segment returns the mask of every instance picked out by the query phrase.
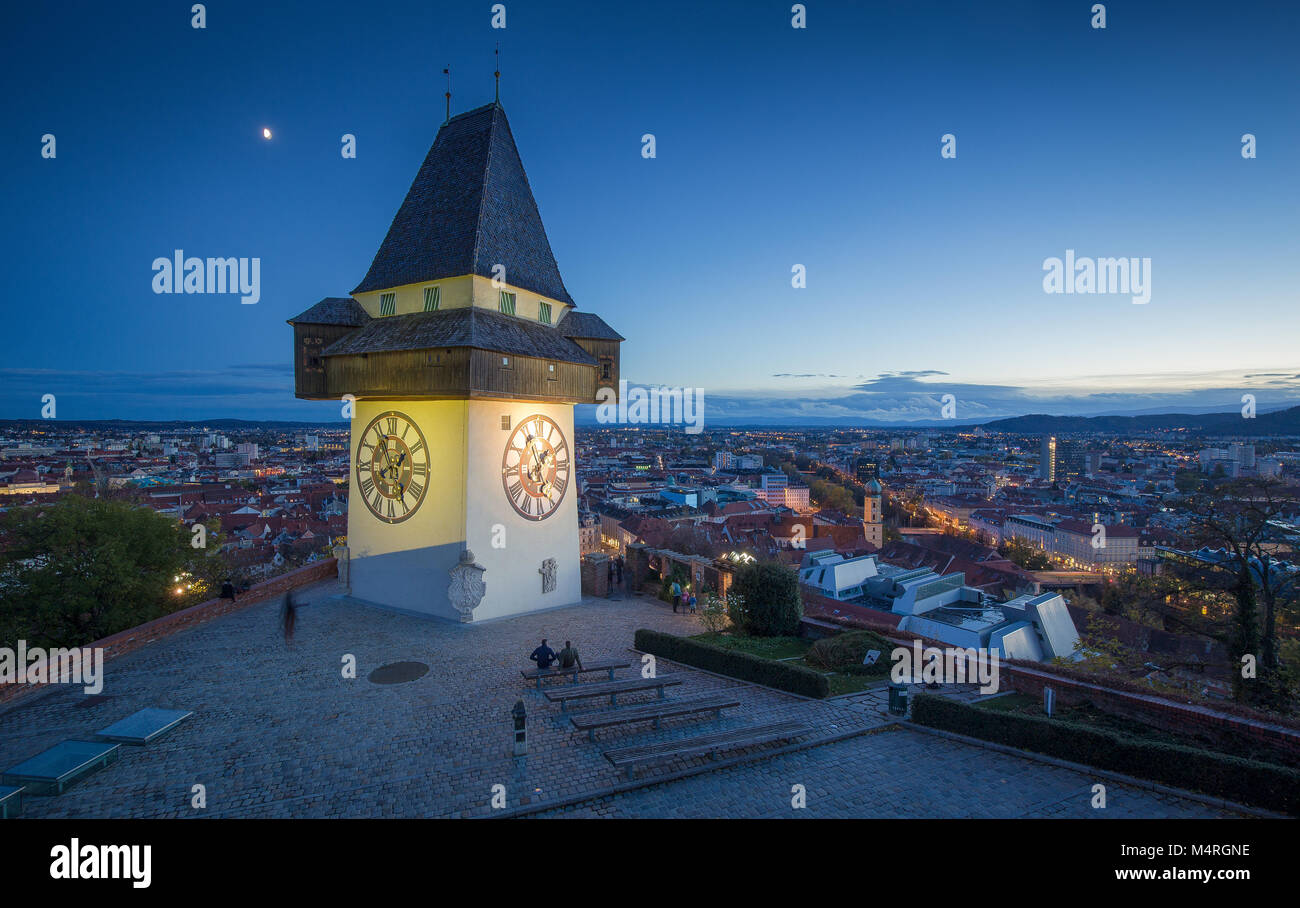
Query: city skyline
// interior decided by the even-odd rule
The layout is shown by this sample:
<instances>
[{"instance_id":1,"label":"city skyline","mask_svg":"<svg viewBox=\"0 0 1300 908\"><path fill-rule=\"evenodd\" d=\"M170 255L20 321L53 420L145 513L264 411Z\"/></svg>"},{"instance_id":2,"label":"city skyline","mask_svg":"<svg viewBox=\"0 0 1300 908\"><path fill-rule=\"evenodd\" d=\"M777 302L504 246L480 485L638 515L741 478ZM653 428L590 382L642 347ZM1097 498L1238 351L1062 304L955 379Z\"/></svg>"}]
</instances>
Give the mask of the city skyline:
<instances>
[{"instance_id":1,"label":"city skyline","mask_svg":"<svg viewBox=\"0 0 1300 908\"><path fill-rule=\"evenodd\" d=\"M1182 5L1177 20L1151 9L1112 11L1107 30L1090 29L1085 13L1021 3L991 11L930 2L907 10L811 9L807 29L791 29L788 10L740 16L738 4L629 10L575 3L543 14L511 7L507 29L490 29L483 11L398 7L407 29L372 23L342 26L346 5L266 10L238 4L210 12L206 30L146 9L86 14L61 26L74 67L50 72L35 62L40 42L20 39L49 27L53 10L23 10L9 67L26 90L6 99L13 128L32 139L0 151L18 217L6 222L4 240L17 262L16 299L2 348L0 418L29 418L55 393L61 418L328 419L331 405L293 401L282 322L319 299L357 286L444 112L442 67L451 64L453 114L492 100L493 45L501 44L502 90L563 277L581 310L607 312L629 335L623 373L635 384L703 387L717 419L825 417L902 423L936 418L944 394L955 396L959 418L1233 410L1251 392L1262 410L1300 402L1292 342L1300 323L1287 255L1297 237L1296 173L1283 152L1299 138L1282 93L1300 72L1272 6L1238 8L1208 31L1197 24L1216 8ZM238 296L154 294L151 262L174 253L260 259L260 301L241 306ZM1080 256L1149 258L1149 302L1136 306L1126 294L1054 295L1043 292L1044 262L1076 249ZM87 82L112 53L152 60L114 81ZM218 42L234 32L260 65L233 67ZM380 59L359 61L348 49L363 39L390 48ZM1258 158L1240 156L1242 134L1258 136ZM957 159L942 159L940 137L955 135ZM42 159L39 139L54 134L58 157ZM342 136L355 136L357 158L340 156ZM642 158L643 135L656 136L656 158ZM202 107L187 102L193 82L204 86ZM806 268L806 288L790 286L795 265Z\"/></svg>"}]
</instances>

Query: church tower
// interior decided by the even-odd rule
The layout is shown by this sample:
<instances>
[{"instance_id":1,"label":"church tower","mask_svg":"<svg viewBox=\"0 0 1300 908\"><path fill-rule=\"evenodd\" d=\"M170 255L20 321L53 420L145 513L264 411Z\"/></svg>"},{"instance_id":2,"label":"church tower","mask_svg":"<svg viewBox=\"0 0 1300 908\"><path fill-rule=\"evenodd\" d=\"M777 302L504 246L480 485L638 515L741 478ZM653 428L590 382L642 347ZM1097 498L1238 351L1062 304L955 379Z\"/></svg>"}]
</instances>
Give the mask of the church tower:
<instances>
[{"instance_id":1,"label":"church tower","mask_svg":"<svg viewBox=\"0 0 1300 908\"><path fill-rule=\"evenodd\" d=\"M581 598L573 405L594 402L600 387L618 388L620 336L595 314L578 312L561 278L503 108L497 102L449 118L441 127L364 278L348 297L328 297L289 321L294 330L296 395L302 399L338 400L351 420L347 564L344 570L353 598L403 610L469 622L579 602Z\"/></svg>"},{"instance_id":2,"label":"church tower","mask_svg":"<svg viewBox=\"0 0 1300 908\"><path fill-rule=\"evenodd\" d=\"M883 533L882 486L878 480L874 478L867 483L864 501L863 530L867 542L878 549L883 547Z\"/></svg>"}]
</instances>

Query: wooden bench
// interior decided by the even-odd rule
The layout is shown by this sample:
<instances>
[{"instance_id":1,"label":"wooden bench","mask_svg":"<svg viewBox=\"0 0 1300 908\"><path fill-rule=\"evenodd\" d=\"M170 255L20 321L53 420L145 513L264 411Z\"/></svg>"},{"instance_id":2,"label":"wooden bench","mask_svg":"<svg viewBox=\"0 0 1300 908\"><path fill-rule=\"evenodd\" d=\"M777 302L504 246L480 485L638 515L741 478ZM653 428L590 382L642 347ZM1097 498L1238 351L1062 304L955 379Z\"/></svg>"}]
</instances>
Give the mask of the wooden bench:
<instances>
[{"instance_id":1,"label":"wooden bench","mask_svg":"<svg viewBox=\"0 0 1300 908\"><path fill-rule=\"evenodd\" d=\"M638 678L593 684L565 685L544 689L543 694L548 700L561 702L561 712L565 711L569 700L609 696L611 705L617 705L617 697L621 694L657 690L661 700L665 697L664 687L682 684L681 679L669 676L649 679Z\"/></svg>"},{"instance_id":2,"label":"wooden bench","mask_svg":"<svg viewBox=\"0 0 1300 908\"><path fill-rule=\"evenodd\" d=\"M739 706L739 701L731 696L723 694L698 696L693 698L660 701L608 711L571 716L573 728L587 731L589 740L594 742L596 729L653 720L654 727L659 728L662 719L711 712L720 719L722 709Z\"/></svg>"},{"instance_id":3,"label":"wooden bench","mask_svg":"<svg viewBox=\"0 0 1300 908\"><path fill-rule=\"evenodd\" d=\"M610 681L614 681L614 670L630 667L630 662L608 661L585 663L581 669L576 666L568 669L555 668L522 670L521 674L527 680L535 680L537 689L542 690L542 680L546 678L572 675L572 683L577 683L579 674L607 671Z\"/></svg>"},{"instance_id":4,"label":"wooden bench","mask_svg":"<svg viewBox=\"0 0 1300 908\"><path fill-rule=\"evenodd\" d=\"M759 726L752 726L694 738L613 749L604 753L607 760L617 768L626 767L630 778L639 765L670 760L675 758L707 754L712 755L719 751L781 741L811 733L811 728L798 722L787 721Z\"/></svg>"}]
</instances>

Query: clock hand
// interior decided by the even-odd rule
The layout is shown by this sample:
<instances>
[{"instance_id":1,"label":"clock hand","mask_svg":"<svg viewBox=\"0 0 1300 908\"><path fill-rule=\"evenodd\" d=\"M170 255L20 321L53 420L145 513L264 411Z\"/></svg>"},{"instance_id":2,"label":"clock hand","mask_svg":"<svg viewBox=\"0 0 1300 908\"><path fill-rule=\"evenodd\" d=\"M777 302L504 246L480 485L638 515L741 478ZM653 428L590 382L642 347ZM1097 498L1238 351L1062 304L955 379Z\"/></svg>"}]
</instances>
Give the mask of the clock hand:
<instances>
[{"instance_id":1,"label":"clock hand","mask_svg":"<svg viewBox=\"0 0 1300 908\"><path fill-rule=\"evenodd\" d=\"M529 450L533 457L536 466L538 470L538 476L540 476L540 470L544 463L544 460L539 460L538 453L532 443L535 439L535 437L530 437L528 445ZM530 468L529 473L531 479L534 471Z\"/></svg>"}]
</instances>

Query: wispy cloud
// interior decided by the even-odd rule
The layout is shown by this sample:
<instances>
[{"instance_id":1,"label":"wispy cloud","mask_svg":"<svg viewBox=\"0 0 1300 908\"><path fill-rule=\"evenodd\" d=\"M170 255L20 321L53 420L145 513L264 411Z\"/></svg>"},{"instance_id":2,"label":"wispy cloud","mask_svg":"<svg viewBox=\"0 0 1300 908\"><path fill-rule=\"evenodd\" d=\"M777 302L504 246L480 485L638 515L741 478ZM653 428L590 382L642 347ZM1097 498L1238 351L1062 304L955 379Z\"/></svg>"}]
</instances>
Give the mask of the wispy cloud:
<instances>
[{"instance_id":1,"label":"wispy cloud","mask_svg":"<svg viewBox=\"0 0 1300 908\"><path fill-rule=\"evenodd\" d=\"M1014 384L961 381L938 369L889 371L847 384L758 391L729 390L712 393L706 388L706 420L717 422L842 422L847 424L940 422L948 399L955 405L957 422L978 422L1033 413L1060 415L1136 415L1163 412L1232 412L1240 407L1242 393L1254 393L1258 406L1267 409L1300 404L1300 375L1290 371L1262 372L1217 372L1082 376L1069 381ZM830 377L787 373L791 377Z\"/></svg>"},{"instance_id":2,"label":"wispy cloud","mask_svg":"<svg viewBox=\"0 0 1300 908\"><path fill-rule=\"evenodd\" d=\"M955 405L957 422L985 421L1030 413L1062 415L1132 415L1161 412L1229 412L1239 408L1242 393L1255 394L1258 408L1268 409L1300 404L1300 372L1288 370L1087 376L1066 382L1009 384L961 381L941 370L917 369L847 379L847 373L781 373L800 383L784 390L706 392L706 420L716 422L811 422L855 424L940 422L947 394ZM309 420L339 420L339 403L298 401L294 396L292 366L286 363L240 363L216 369L160 372L34 369L0 369L0 418L35 418L40 416L43 394L55 394L60 419L122 418L156 420L222 418ZM579 417L589 416L593 408L583 408Z\"/></svg>"}]
</instances>

